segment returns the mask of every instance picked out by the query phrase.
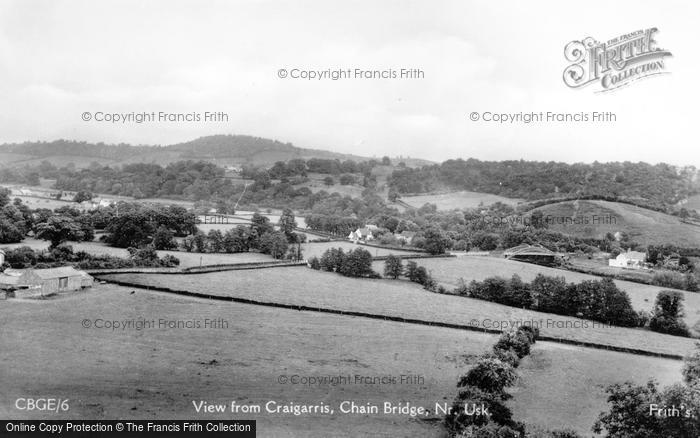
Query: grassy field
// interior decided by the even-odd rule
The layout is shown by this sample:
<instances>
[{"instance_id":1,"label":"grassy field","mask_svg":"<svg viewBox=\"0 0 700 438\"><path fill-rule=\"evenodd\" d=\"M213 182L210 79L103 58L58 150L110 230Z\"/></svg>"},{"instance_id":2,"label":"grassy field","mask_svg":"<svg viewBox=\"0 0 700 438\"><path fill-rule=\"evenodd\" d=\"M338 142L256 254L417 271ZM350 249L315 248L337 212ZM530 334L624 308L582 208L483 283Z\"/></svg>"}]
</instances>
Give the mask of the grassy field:
<instances>
[{"instance_id":1,"label":"grassy field","mask_svg":"<svg viewBox=\"0 0 700 438\"><path fill-rule=\"evenodd\" d=\"M254 252L227 254L205 253L191 253L180 251L157 251L160 257L167 254L177 257L180 261L180 267L184 268L203 265L228 264L264 261L269 261L273 260L271 256ZM97 255L110 255L115 257L128 258L129 256L128 251L123 248L115 248L104 244L100 242L69 242L73 247L74 251L83 251ZM5 248L13 248L23 246L28 246L36 250L48 249L49 242L33 239L26 239L22 243L2 246Z\"/></svg>"},{"instance_id":2,"label":"grassy field","mask_svg":"<svg viewBox=\"0 0 700 438\"><path fill-rule=\"evenodd\" d=\"M502 320L509 324L531 323L542 327L542 333L549 336L621 347L643 349L660 353L685 354L693 349L693 340L650 332L645 330L602 326L574 318L536 312L463 297L431 293L412 283L405 281L354 279L331 273L315 271L304 267L261 269L190 275L135 274L108 275L104 278L211 294L287 304L313 306L348 311L353 311L490 328L498 328Z\"/></svg>"},{"instance_id":3,"label":"grassy field","mask_svg":"<svg viewBox=\"0 0 700 438\"><path fill-rule=\"evenodd\" d=\"M435 204L439 210L465 209L476 208L482 205L486 206L498 202L510 205L515 205L522 200L484 193L465 191L458 191L449 193L402 197L401 200L414 207L418 208L427 203Z\"/></svg>"},{"instance_id":4,"label":"grassy field","mask_svg":"<svg viewBox=\"0 0 700 438\"><path fill-rule=\"evenodd\" d=\"M518 370L519 380L513 390L509 391L514 397L510 403L515 418L529 425L552 429L573 428L583 436L591 436L593 424L600 413L609 410L606 400L605 388L610 384L619 383L629 380L642 385L650 378L654 378L663 386L681 381L682 361L634 356L622 353L587 349L578 347L539 342L533 348L530 355L524 358Z\"/></svg>"},{"instance_id":5,"label":"grassy field","mask_svg":"<svg viewBox=\"0 0 700 438\"><path fill-rule=\"evenodd\" d=\"M537 209L554 218L579 218L579 220L588 220L588 224L560 224L554 223L548 227L552 230L579 237L602 238L606 233L627 232L633 240L643 245L656 244L671 244L683 247L700 247L700 227L682 223L678 217L673 216L627 204L605 201L569 201L544 206ZM599 220L610 217L614 220Z\"/></svg>"},{"instance_id":6,"label":"grassy field","mask_svg":"<svg viewBox=\"0 0 700 438\"><path fill-rule=\"evenodd\" d=\"M24 204L33 209L43 208L50 209L55 209L67 206L74 207L77 205L73 202L46 198L33 197L25 196L11 196L12 199L19 198Z\"/></svg>"},{"instance_id":7,"label":"grassy field","mask_svg":"<svg viewBox=\"0 0 700 438\"><path fill-rule=\"evenodd\" d=\"M694 196L689 197L687 203L683 206L686 208L690 209L694 209L698 211L700 211L700 195L694 195Z\"/></svg>"},{"instance_id":8,"label":"grassy field","mask_svg":"<svg viewBox=\"0 0 700 438\"><path fill-rule=\"evenodd\" d=\"M263 414L245 416L258 420L258 437L326 437L331 436L442 437L439 425L403 416L387 415L342 415L337 408L344 399L358 403L408 402L432 408L436 402L451 402L458 376L468 369L476 356L491 348L496 336L461 331L229 303L211 302L106 285L100 285L90 291L47 301L10 300L0 302L1 351L13 353L0 355L1 418L42 419L47 414L14 410L14 400L19 397L55 396L69 399L70 411L51 415L51 419L239 419L239 414L197 414L191 401L205 400L211 403L264 404L270 401L331 405L335 414L303 416ZM405 373L424 376L424 383L384 384L299 385L278 383L279 376L360 376L398 376ZM206 319L227 321L227 328L153 328L121 330L82 328L82 320L135 320L202 321Z\"/></svg>"},{"instance_id":9,"label":"grassy field","mask_svg":"<svg viewBox=\"0 0 700 438\"><path fill-rule=\"evenodd\" d=\"M417 254L417 252L405 251L400 251L388 249L372 247L355 244L349 241L334 241L332 242L314 242L303 244L304 258L308 259L315 256L319 257L327 250L331 248L341 248L346 252L357 248L361 248L367 250L374 256L383 256L391 254ZM308 235L312 238L318 238L318 236Z\"/></svg>"},{"instance_id":10,"label":"grassy field","mask_svg":"<svg viewBox=\"0 0 700 438\"><path fill-rule=\"evenodd\" d=\"M591 275L585 274L493 257L472 257L466 256L448 259L433 259L417 260L418 264L427 268L437 281L449 288L453 288L458 285L461 277L467 282L474 280L482 280L489 277L498 276L509 278L514 274L518 275L525 281L532 281L538 273L551 276L564 276L569 283L601 278ZM633 307L637 310L652 310L658 292L669 289L665 288L625 281L614 280L618 287L628 293ZM700 324L700 293L681 291L685 298L684 304L686 313L685 320L690 327ZM383 268L383 262L375 262L374 269L378 271Z\"/></svg>"}]
</instances>

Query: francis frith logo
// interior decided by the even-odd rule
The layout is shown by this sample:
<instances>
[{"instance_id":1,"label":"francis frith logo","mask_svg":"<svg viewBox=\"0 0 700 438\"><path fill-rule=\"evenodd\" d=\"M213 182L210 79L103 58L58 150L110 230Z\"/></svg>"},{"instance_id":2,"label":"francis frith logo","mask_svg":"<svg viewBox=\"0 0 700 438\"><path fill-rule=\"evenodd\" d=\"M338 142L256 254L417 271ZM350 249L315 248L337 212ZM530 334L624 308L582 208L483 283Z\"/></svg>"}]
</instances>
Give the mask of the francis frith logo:
<instances>
[{"instance_id":1,"label":"francis frith logo","mask_svg":"<svg viewBox=\"0 0 700 438\"><path fill-rule=\"evenodd\" d=\"M579 88L594 84L600 88L596 92L611 91L627 85L642 78L668 73L666 69L665 58L672 56L670 51L660 48L655 39L658 28L649 28L622 35L604 42L600 42L591 37L572 41L565 46L565 57L571 64L566 67L563 74L564 83L571 88Z\"/></svg>"}]
</instances>

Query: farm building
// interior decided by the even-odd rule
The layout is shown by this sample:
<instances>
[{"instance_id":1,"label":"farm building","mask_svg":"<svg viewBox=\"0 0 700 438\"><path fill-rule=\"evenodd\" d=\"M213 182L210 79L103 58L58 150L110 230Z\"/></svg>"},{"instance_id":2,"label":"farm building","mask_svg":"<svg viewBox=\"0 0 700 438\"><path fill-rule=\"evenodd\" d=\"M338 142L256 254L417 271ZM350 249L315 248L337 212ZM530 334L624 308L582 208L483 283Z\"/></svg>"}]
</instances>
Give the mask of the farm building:
<instances>
[{"instance_id":1,"label":"farm building","mask_svg":"<svg viewBox=\"0 0 700 438\"><path fill-rule=\"evenodd\" d=\"M348 237L348 239L355 242L360 240L367 241L374 240L374 236L371 229L368 227L363 228L359 228L355 231L351 232Z\"/></svg>"},{"instance_id":2,"label":"farm building","mask_svg":"<svg viewBox=\"0 0 700 438\"><path fill-rule=\"evenodd\" d=\"M408 245L412 244L412 242L417 233L413 231L403 231L400 233L395 233L394 236L397 240L405 242Z\"/></svg>"},{"instance_id":3,"label":"farm building","mask_svg":"<svg viewBox=\"0 0 700 438\"><path fill-rule=\"evenodd\" d=\"M624 253L620 253L617 257L613 259L609 259L608 264L612 267L616 267L634 269L641 269L645 267L646 254L642 252L628 250L628 251Z\"/></svg>"},{"instance_id":4,"label":"farm building","mask_svg":"<svg viewBox=\"0 0 700 438\"><path fill-rule=\"evenodd\" d=\"M503 254L505 258L513 260L549 266L556 265L556 260L557 254L540 245L529 245L523 244L518 246L505 250Z\"/></svg>"},{"instance_id":5,"label":"farm building","mask_svg":"<svg viewBox=\"0 0 700 438\"><path fill-rule=\"evenodd\" d=\"M71 267L59 267L61 268L39 269L8 269L4 272L0 274L0 289L14 293L17 297L49 295L49 294L61 292L74 291L93 286L93 278L83 271L79 271Z\"/></svg>"}]
</instances>

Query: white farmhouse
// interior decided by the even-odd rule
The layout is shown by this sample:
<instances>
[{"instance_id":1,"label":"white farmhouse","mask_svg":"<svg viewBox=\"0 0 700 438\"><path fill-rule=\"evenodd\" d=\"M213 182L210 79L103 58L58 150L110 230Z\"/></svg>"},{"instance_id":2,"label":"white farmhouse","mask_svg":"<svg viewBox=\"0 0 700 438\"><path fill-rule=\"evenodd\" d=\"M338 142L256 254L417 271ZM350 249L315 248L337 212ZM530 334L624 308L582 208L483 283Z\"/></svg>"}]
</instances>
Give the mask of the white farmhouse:
<instances>
[{"instance_id":1,"label":"white farmhouse","mask_svg":"<svg viewBox=\"0 0 700 438\"><path fill-rule=\"evenodd\" d=\"M356 242L361 240L364 241L369 241L374 240L374 236L371 229L368 226L363 228L359 228L355 231L351 232L348 237L349 240Z\"/></svg>"},{"instance_id":2,"label":"white farmhouse","mask_svg":"<svg viewBox=\"0 0 700 438\"><path fill-rule=\"evenodd\" d=\"M624 253L620 253L617 257L613 259L609 259L609 266L614 267L626 268L633 269L641 269L645 267L646 254L642 252L628 250L628 251Z\"/></svg>"}]
</instances>

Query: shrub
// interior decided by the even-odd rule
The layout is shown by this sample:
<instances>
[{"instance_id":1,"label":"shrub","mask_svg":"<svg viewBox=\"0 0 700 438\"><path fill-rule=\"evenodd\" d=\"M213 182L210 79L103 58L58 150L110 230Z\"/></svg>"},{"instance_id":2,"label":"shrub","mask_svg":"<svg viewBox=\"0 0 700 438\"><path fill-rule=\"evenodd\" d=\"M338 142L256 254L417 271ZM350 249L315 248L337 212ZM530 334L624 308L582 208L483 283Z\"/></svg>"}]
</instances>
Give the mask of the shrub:
<instances>
[{"instance_id":1,"label":"shrub","mask_svg":"<svg viewBox=\"0 0 700 438\"><path fill-rule=\"evenodd\" d=\"M503 391L505 387L512 386L518 378L513 368L510 364L503 362L499 359L494 357L482 357L475 366L459 379L458 383L458 387L472 386L486 392L499 393Z\"/></svg>"},{"instance_id":2,"label":"shrub","mask_svg":"<svg viewBox=\"0 0 700 438\"><path fill-rule=\"evenodd\" d=\"M501 361L510 365L514 368L517 368L519 365L520 359L515 351L511 349L494 348L494 352L493 355Z\"/></svg>"},{"instance_id":3,"label":"shrub","mask_svg":"<svg viewBox=\"0 0 700 438\"><path fill-rule=\"evenodd\" d=\"M448 429L455 435L477 427L485 426L491 422L500 425L511 427L517 427L518 425L512 418L512 413L508 407L503 402L510 397L504 393L492 393L484 391L472 386L467 386L460 389L453 403L452 410L445 418L445 423ZM480 406L483 404L489 412L491 416L481 415L467 415L465 411L465 406Z\"/></svg>"},{"instance_id":4,"label":"shrub","mask_svg":"<svg viewBox=\"0 0 700 438\"><path fill-rule=\"evenodd\" d=\"M321 269L321 265L319 260L318 257L314 256L309 260L309 264L310 268L315 270L319 270Z\"/></svg>"},{"instance_id":5,"label":"shrub","mask_svg":"<svg viewBox=\"0 0 700 438\"><path fill-rule=\"evenodd\" d=\"M506 350L511 350L516 353L520 359L529 354L531 344L529 336L523 332L519 331L505 331L501 336L493 348L494 352L499 349Z\"/></svg>"},{"instance_id":6,"label":"shrub","mask_svg":"<svg viewBox=\"0 0 700 438\"><path fill-rule=\"evenodd\" d=\"M530 343L533 344L535 343L537 338L538 338L540 333L539 328L531 325L523 325L518 327L517 331L520 332L524 333L528 338Z\"/></svg>"}]
</instances>

